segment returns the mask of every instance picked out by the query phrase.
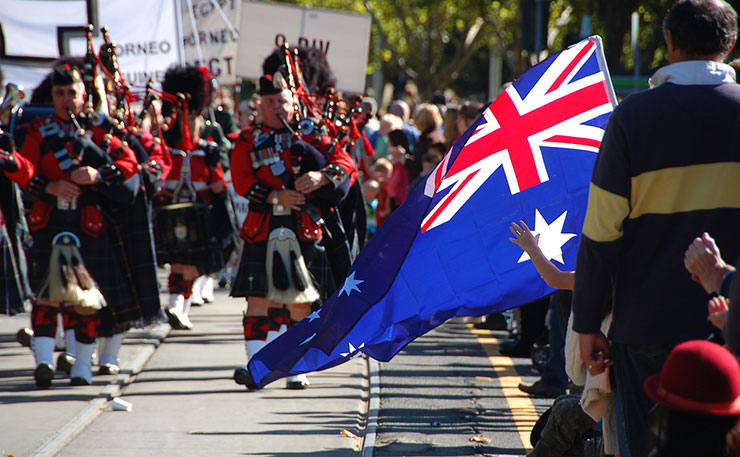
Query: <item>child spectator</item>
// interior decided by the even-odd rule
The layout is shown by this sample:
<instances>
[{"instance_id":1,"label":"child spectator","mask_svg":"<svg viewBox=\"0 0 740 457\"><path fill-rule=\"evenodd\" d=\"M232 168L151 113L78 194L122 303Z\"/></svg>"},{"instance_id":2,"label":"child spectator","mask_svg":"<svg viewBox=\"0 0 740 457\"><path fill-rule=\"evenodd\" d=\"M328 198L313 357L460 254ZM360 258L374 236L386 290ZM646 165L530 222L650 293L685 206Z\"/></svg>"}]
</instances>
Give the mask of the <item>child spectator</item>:
<instances>
[{"instance_id":1,"label":"child spectator","mask_svg":"<svg viewBox=\"0 0 740 457\"><path fill-rule=\"evenodd\" d=\"M422 169L420 175L415 178L409 185L408 193L411 193L421 182L425 181L427 177L442 160L444 156L444 152L445 146L439 143L431 144L427 153L422 156Z\"/></svg>"},{"instance_id":2,"label":"child spectator","mask_svg":"<svg viewBox=\"0 0 740 457\"><path fill-rule=\"evenodd\" d=\"M370 240L377 230L378 223L377 222L376 214L378 203L378 198L380 191L380 185L376 180L370 179L363 184L363 193L367 218L367 239Z\"/></svg>"},{"instance_id":3,"label":"child spectator","mask_svg":"<svg viewBox=\"0 0 740 457\"><path fill-rule=\"evenodd\" d=\"M648 396L659 405L652 429L655 435L650 457L670 456L675 457L693 456L714 457L738 456L740 451L738 439L740 432L737 421L740 417L740 366L732 354L717 344L701 340L695 340L679 344L671 352L660 373L645 379L644 389Z\"/></svg>"},{"instance_id":4,"label":"child spectator","mask_svg":"<svg viewBox=\"0 0 740 457\"><path fill-rule=\"evenodd\" d=\"M376 215L377 227L380 227L385 220L391 213L391 209L389 191L389 181L393 171L393 166L390 161L384 158L380 158L375 162L371 168L371 176L379 185L380 189L377 196L378 202L375 215Z\"/></svg>"},{"instance_id":5,"label":"child spectator","mask_svg":"<svg viewBox=\"0 0 740 457\"><path fill-rule=\"evenodd\" d=\"M393 170L389 182L389 194L391 201L391 209L394 210L400 206L406 199L409 185L409 179L408 172L404 166L405 161L410 154L408 138L402 130L395 130L390 132L388 136L389 142L389 157L393 165Z\"/></svg>"},{"instance_id":6,"label":"child spectator","mask_svg":"<svg viewBox=\"0 0 740 457\"><path fill-rule=\"evenodd\" d=\"M374 156L378 158L385 158L388 154L388 135L391 131L403 129L403 120L399 117L393 114L387 113L380 118L380 127L378 131L371 135L369 139L374 149Z\"/></svg>"}]
</instances>

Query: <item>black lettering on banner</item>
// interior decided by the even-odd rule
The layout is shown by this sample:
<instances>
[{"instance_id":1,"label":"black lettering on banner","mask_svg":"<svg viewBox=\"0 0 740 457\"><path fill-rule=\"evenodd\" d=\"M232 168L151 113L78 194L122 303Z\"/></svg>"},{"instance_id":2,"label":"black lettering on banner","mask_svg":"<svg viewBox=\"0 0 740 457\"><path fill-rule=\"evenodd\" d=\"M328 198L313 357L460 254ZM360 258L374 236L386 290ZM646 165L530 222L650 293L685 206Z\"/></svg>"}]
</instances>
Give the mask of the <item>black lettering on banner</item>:
<instances>
[{"instance_id":1,"label":"black lettering on banner","mask_svg":"<svg viewBox=\"0 0 740 457\"><path fill-rule=\"evenodd\" d=\"M150 78L161 83L164 77L164 71L157 70L159 71L147 72L142 71L128 72L123 72L123 77L127 84L140 85L146 85Z\"/></svg>"},{"instance_id":2,"label":"black lettering on banner","mask_svg":"<svg viewBox=\"0 0 740 457\"><path fill-rule=\"evenodd\" d=\"M119 57L129 56L150 55L166 54L170 52L171 48L171 44L165 40L160 41L152 41L140 43L132 43L116 44L116 52Z\"/></svg>"},{"instance_id":3,"label":"black lettering on banner","mask_svg":"<svg viewBox=\"0 0 740 457\"><path fill-rule=\"evenodd\" d=\"M198 59L193 60L190 64L197 66L204 65L208 67L210 73L215 77L217 77L223 74L229 75L233 74L232 62L234 58L233 56L222 56L221 58L215 57L208 59L207 66Z\"/></svg>"},{"instance_id":4,"label":"black lettering on banner","mask_svg":"<svg viewBox=\"0 0 740 457\"><path fill-rule=\"evenodd\" d=\"M325 43L322 39L316 40L318 39L313 38L309 45L309 39L305 37L298 37L298 46L311 47L318 49L324 53L324 55L328 55L328 51L330 43L327 39Z\"/></svg>"}]
</instances>

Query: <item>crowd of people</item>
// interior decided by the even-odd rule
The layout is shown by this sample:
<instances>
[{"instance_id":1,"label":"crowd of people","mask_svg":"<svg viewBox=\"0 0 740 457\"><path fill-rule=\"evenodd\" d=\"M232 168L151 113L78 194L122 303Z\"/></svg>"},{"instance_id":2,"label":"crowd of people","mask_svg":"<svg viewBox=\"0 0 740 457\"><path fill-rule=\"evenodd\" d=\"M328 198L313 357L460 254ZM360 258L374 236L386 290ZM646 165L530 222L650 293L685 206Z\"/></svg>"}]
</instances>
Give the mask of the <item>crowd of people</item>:
<instances>
[{"instance_id":1,"label":"crowd of people","mask_svg":"<svg viewBox=\"0 0 740 457\"><path fill-rule=\"evenodd\" d=\"M395 100L382 110L372 97L355 97L349 101L325 95L323 112L307 94L325 94L335 81L322 52L310 48L278 49L265 60L255 96L237 103L234 119L205 68L179 65L166 71L160 92L149 88L139 104L133 105L103 47L98 56L60 59L32 95L33 105L43 107L11 131L0 131L0 246L5 315L23 312L30 301L31 330L18 333L34 351L34 383L46 389L65 371L74 386L91 384L96 343L100 375L118 373L117 354L126 330L167 320L177 330L190 330L189 308L212 299L213 276L220 272L233 297L245 297L247 304L242 321L247 359L320 306L345 279L355 255L428 176L460 136L474 124L486 106L478 102ZM663 25L669 63L653 75L650 90L627 97L612 113L595 165L575 271L561 271L540 252L537 238L523 221L511 223L512 241L524 250L549 286L560 291L522 309L518 340L502 349L502 354L528 357L538 331L548 315L549 357L536 384L519 386L527 394L557 398L550 412L540 420L533 456L583 455L584 436L600 431L603 454L626 456L740 456L740 312L731 305L740 299L740 282L727 262L740 256L740 240L733 231L740 219L740 202L732 189L740 179L740 92L734 68L724 63L737 38L737 13L723 0L679 0L669 9ZM160 304L157 265L168 267L168 302ZM0 109L0 124L8 126L12 92L9 88ZM310 383L303 374L286 379L287 389L306 389ZM234 370L235 383L251 385L246 365ZM65 351L53 360L57 337L63 333ZM343 109L342 122L322 122ZM236 211L238 198L248 202L247 211Z\"/></svg>"}]
</instances>

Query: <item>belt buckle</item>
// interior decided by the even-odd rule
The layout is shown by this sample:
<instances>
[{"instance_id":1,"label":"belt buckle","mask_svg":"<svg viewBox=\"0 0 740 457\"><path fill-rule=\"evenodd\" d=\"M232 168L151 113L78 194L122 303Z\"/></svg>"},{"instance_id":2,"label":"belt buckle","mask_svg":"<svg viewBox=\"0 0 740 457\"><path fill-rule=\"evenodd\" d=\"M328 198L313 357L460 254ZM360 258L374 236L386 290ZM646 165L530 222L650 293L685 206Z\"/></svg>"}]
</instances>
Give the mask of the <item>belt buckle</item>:
<instances>
[{"instance_id":1,"label":"belt buckle","mask_svg":"<svg viewBox=\"0 0 740 457\"><path fill-rule=\"evenodd\" d=\"M76 210L77 208L77 200L76 198L70 201L64 199L60 197L57 197L57 209L62 210Z\"/></svg>"},{"instance_id":2,"label":"belt buckle","mask_svg":"<svg viewBox=\"0 0 740 457\"><path fill-rule=\"evenodd\" d=\"M279 205L273 205L272 210L273 215L276 216L282 216L289 215L291 214L291 210L290 208Z\"/></svg>"}]
</instances>

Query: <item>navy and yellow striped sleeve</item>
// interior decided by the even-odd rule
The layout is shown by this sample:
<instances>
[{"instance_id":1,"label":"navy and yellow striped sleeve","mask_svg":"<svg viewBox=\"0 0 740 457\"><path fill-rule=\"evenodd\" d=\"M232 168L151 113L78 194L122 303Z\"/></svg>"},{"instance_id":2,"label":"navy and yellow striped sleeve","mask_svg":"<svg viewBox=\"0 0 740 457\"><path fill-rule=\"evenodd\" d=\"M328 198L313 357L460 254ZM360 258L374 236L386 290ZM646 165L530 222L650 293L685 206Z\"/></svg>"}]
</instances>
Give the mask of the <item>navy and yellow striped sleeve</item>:
<instances>
[{"instance_id":1,"label":"navy and yellow striped sleeve","mask_svg":"<svg viewBox=\"0 0 740 457\"><path fill-rule=\"evenodd\" d=\"M594 333L599 331L604 313L610 302L613 276L619 264L619 257L622 245L624 224L631 212L630 198L632 190L626 138L618 119L618 111L614 112L608 124L595 165L589 192L589 196L582 237L577 258L573 304L574 323L573 330L579 333Z\"/></svg>"}]
</instances>

